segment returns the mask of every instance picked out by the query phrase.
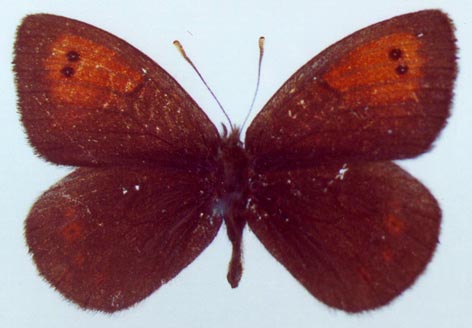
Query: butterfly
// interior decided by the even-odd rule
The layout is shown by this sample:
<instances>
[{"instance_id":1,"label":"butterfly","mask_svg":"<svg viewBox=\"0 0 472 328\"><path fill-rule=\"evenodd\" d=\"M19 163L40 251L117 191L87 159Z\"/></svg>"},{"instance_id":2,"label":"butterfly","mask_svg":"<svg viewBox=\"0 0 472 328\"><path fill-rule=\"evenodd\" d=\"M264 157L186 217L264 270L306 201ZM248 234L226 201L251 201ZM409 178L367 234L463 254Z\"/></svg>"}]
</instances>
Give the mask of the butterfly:
<instances>
[{"instance_id":1,"label":"butterfly","mask_svg":"<svg viewBox=\"0 0 472 328\"><path fill-rule=\"evenodd\" d=\"M243 143L240 129L232 125L221 134L197 104L163 68L126 42L96 27L68 18L44 14L27 16L17 30L14 65L21 119L35 153L52 163L79 167L44 193L31 208L25 223L26 242L40 274L66 298L83 308L109 312L125 309L142 300L183 270L212 242L224 221L232 249L227 278L232 288L237 287L242 275L242 237L247 225L267 249L315 298L331 307L349 312L371 310L389 303L415 282L432 258L438 242L441 214L439 204L425 186L390 160L411 158L428 151L449 117L456 71L456 47L452 21L439 10L427 10L391 18L356 32L324 50L296 71L264 106L247 129Z\"/></svg>"}]
</instances>

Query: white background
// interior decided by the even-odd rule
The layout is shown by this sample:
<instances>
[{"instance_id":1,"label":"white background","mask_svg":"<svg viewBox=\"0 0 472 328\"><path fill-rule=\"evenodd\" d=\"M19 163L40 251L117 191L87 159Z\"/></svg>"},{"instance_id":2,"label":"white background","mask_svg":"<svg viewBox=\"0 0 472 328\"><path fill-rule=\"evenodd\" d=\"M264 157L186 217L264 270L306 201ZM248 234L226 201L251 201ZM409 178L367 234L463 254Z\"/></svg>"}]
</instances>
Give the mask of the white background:
<instances>
[{"instance_id":1,"label":"white background","mask_svg":"<svg viewBox=\"0 0 472 328\"><path fill-rule=\"evenodd\" d=\"M219 0L79 1L0 1L2 12L0 16L0 264L0 327L11 327L251 327L472 327L472 206L471 185L472 69L472 6L470 1L333 1ZM173 75L217 124L224 120L215 103L194 74L172 45L173 39L180 39L235 122L241 123L250 103L255 83L258 55L257 40L260 35L266 36L266 53L263 65L262 83L254 114L292 73L312 57L329 45L358 29L393 16L426 8L440 8L450 14L456 25L460 60L455 102L449 123L436 142L434 150L418 158L399 163L428 186L441 204L444 215L439 248L426 272L413 287L389 305L379 310L353 315L330 309L316 300L275 261L249 231L245 235L245 270L239 289L232 290L226 281L226 270L231 251L224 230L203 254L175 279L135 307L113 315L85 311L66 301L37 275L35 266L27 252L23 235L23 221L35 199L70 170L44 162L36 157L28 144L16 110L16 97L11 69L12 51L16 26L25 14L45 12L76 18L102 28L126 40L147 54Z\"/></svg>"}]
</instances>

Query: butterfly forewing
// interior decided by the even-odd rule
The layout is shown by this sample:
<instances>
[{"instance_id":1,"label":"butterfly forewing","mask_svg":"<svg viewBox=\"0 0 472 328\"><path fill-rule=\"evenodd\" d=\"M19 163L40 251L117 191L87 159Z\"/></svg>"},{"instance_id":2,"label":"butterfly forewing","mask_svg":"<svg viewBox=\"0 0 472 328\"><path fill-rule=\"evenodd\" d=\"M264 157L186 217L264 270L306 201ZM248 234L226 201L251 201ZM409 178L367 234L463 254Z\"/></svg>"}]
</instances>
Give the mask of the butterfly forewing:
<instances>
[{"instance_id":1,"label":"butterfly forewing","mask_svg":"<svg viewBox=\"0 0 472 328\"><path fill-rule=\"evenodd\" d=\"M170 75L146 56L122 40L104 31L81 22L53 15L33 15L25 18L18 31L15 47L15 66L20 112L31 143L40 155L55 163L74 165L110 165L145 163L155 165L186 166L197 161L205 162L215 154L219 138L217 130L204 113Z\"/></svg>"},{"instance_id":2,"label":"butterfly forewing","mask_svg":"<svg viewBox=\"0 0 472 328\"><path fill-rule=\"evenodd\" d=\"M415 156L428 149L446 122L452 97L452 87L456 72L456 48L452 24L445 14L435 9L401 16L376 24L354 33L330 47L308 62L287 81L265 106L249 127L246 134L246 146L256 166L260 170L304 164L311 165L316 162L335 160L380 160L405 158Z\"/></svg>"},{"instance_id":3,"label":"butterfly forewing","mask_svg":"<svg viewBox=\"0 0 472 328\"><path fill-rule=\"evenodd\" d=\"M276 259L318 299L330 306L350 312L355 312L376 308L389 302L411 285L430 261L438 241L441 212L435 199L424 186L395 164L387 162L340 164L320 165L310 169L288 170L264 173L252 186L252 202L249 207L252 213L248 222L251 229Z\"/></svg>"},{"instance_id":4,"label":"butterfly forewing","mask_svg":"<svg viewBox=\"0 0 472 328\"><path fill-rule=\"evenodd\" d=\"M213 239L221 224L221 218L212 214L213 188L210 177L164 169L156 170L130 167L126 168L81 168L70 174L42 195L30 211L25 226L27 242L40 273L58 290L66 297L85 308L113 312L130 306L146 297L176 275L199 255Z\"/></svg>"}]
</instances>

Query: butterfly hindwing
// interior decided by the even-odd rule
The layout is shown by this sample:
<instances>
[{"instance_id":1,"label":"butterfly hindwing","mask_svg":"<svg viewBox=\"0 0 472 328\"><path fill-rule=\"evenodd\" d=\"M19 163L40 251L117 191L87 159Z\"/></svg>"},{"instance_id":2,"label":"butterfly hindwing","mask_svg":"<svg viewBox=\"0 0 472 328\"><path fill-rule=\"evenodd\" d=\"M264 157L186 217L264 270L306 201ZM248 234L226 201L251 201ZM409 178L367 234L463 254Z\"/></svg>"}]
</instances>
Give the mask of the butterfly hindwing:
<instances>
[{"instance_id":1,"label":"butterfly hindwing","mask_svg":"<svg viewBox=\"0 0 472 328\"><path fill-rule=\"evenodd\" d=\"M266 172L252 186L252 202L248 207L251 211L248 222L250 228L274 257L301 283L318 299L330 306L350 312L357 312L385 305L411 285L430 261L438 241L441 213L436 200L423 185L395 164L387 162L357 163L320 165L315 168Z\"/></svg>"},{"instance_id":2,"label":"butterfly hindwing","mask_svg":"<svg viewBox=\"0 0 472 328\"><path fill-rule=\"evenodd\" d=\"M90 25L63 17L42 14L27 16L18 29L14 60L20 112L31 143L38 153L48 160L59 164L78 165L96 165L150 163L154 165L185 165L186 161L204 161L215 154L219 138L217 130L205 114L171 76L145 55L121 39Z\"/></svg>"},{"instance_id":3,"label":"butterfly hindwing","mask_svg":"<svg viewBox=\"0 0 472 328\"><path fill-rule=\"evenodd\" d=\"M80 168L63 179L42 195L30 211L25 226L27 243L41 275L66 297L85 308L111 312L126 308L143 299L175 276L199 255L214 238L221 224L221 218L212 214L212 181L210 177L170 170L159 169L129 168Z\"/></svg>"},{"instance_id":4,"label":"butterfly hindwing","mask_svg":"<svg viewBox=\"0 0 472 328\"><path fill-rule=\"evenodd\" d=\"M456 73L456 49L452 23L444 13L436 10L430 10L396 17L360 30L333 45L312 59L295 73L268 102L249 127L246 134L246 146L257 168L261 170L288 167L302 163L311 165L315 162L333 160L380 160L406 158L418 155L428 149L444 125L449 114L453 83Z\"/></svg>"}]
</instances>

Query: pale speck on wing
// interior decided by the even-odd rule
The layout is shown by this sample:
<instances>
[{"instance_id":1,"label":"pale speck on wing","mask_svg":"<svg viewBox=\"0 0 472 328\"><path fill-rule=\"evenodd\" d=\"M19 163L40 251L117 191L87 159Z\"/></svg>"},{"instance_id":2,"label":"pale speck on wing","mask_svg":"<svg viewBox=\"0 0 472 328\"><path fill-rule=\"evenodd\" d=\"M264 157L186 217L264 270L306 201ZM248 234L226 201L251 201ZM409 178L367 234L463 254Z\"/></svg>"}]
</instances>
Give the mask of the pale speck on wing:
<instances>
[{"instance_id":1,"label":"pale speck on wing","mask_svg":"<svg viewBox=\"0 0 472 328\"><path fill-rule=\"evenodd\" d=\"M349 169L347 166L347 164L343 164L342 168L339 171L335 178L336 179L343 180L345 175Z\"/></svg>"},{"instance_id":2,"label":"pale speck on wing","mask_svg":"<svg viewBox=\"0 0 472 328\"><path fill-rule=\"evenodd\" d=\"M120 302L122 299L122 292L123 291L119 290L112 296L111 302L111 306L114 307L120 307Z\"/></svg>"},{"instance_id":3,"label":"pale speck on wing","mask_svg":"<svg viewBox=\"0 0 472 328\"><path fill-rule=\"evenodd\" d=\"M296 103L304 109L307 107L306 103L304 99L302 99Z\"/></svg>"},{"instance_id":4,"label":"pale speck on wing","mask_svg":"<svg viewBox=\"0 0 472 328\"><path fill-rule=\"evenodd\" d=\"M245 208L247 209L251 206L252 202L252 199L250 198L248 198L246 202Z\"/></svg>"},{"instance_id":5,"label":"pale speck on wing","mask_svg":"<svg viewBox=\"0 0 472 328\"><path fill-rule=\"evenodd\" d=\"M289 108L288 112L288 116L293 119L296 119L297 115L298 114L293 114L291 110Z\"/></svg>"}]
</instances>

